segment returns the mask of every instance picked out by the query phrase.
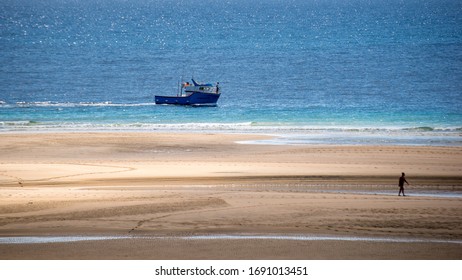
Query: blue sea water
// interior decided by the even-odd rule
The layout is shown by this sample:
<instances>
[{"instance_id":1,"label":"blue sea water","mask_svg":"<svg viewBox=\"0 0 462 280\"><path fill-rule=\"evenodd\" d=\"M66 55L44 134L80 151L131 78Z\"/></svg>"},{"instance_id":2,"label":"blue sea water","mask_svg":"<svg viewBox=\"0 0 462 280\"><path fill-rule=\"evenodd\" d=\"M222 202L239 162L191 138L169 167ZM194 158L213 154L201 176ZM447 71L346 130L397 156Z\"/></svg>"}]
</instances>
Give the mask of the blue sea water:
<instances>
[{"instance_id":1,"label":"blue sea water","mask_svg":"<svg viewBox=\"0 0 462 280\"><path fill-rule=\"evenodd\" d=\"M0 132L23 131L94 131L117 130L166 131L202 131L236 133L266 133L280 136L268 143L302 144L308 143L363 144L448 145L462 146L462 2L458 0L230 0L1 0L0 8ZM154 94L176 94L179 79L193 77L204 82L220 82L222 93L217 107L186 107L154 105Z\"/></svg>"}]
</instances>

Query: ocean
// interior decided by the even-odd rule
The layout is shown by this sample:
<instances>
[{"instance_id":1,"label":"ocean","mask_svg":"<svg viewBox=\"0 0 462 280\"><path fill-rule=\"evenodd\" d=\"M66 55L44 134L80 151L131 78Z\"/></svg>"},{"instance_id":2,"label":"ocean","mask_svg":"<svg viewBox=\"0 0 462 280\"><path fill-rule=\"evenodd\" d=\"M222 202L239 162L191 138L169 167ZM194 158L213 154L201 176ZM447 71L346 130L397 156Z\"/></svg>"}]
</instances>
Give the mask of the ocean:
<instances>
[{"instance_id":1,"label":"ocean","mask_svg":"<svg viewBox=\"0 0 462 280\"><path fill-rule=\"evenodd\" d=\"M415 145L462 146L462 2L458 0L223 0L1 0L0 8L0 133L21 132L102 131L137 131L235 133L253 133L274 135L275 139L263 141L268 144ZM179 80L193 78L202 82L220 83L222 94L216 107L188 107L154 104L154 95L176 95Z\"/></svg>"}]
</instances>

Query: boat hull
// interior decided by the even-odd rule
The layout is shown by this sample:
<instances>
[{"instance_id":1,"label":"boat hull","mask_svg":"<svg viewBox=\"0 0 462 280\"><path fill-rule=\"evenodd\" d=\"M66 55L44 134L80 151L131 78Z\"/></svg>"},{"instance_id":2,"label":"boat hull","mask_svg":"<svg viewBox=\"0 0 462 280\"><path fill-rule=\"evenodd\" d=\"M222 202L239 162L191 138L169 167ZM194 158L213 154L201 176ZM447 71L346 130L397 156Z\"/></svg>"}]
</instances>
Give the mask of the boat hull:
<instances>
[{"instance_id":1,"label":"boat hull","mask_svg":"<svg viewBox=\"0 0 462 280\"><path fill-rule=\"evenodd\" d=\"M186 96L155 96L155 103L158 104L184 105L199 106L216 106L217 101L221 94L204 93L200 93L196 92L190 95Z\"/></svg>"}]
</instances>

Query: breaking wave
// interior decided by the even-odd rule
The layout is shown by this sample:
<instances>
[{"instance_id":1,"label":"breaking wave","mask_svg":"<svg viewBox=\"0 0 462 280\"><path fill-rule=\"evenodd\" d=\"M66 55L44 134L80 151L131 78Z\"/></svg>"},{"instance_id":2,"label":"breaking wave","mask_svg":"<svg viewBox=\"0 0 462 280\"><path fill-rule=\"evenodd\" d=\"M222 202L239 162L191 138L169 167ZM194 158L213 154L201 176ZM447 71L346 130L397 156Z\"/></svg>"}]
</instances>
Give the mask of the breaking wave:
<instances>
[{"instance_id":1,"label":"breaking wave","mask_svg":"<svg viewBox=\"0 0 462 280\"><path fill-rule=\"evenodd\" d=\"M242 142L246 144L297 145L313 144L360 145L419 145L442 146L462 146L462 126L429 125L424 126L414 125L419 123L397 123L389 122L388 125L380 121L367 123L363 125L349 124L347 120L338 120L344 124L333 124L320 118L311 120L299 119L295 121L245 121L252 118L258 119L262 117L252 115L234 122L229 120L239 119L240 115L236 114L225 115L230 111L219 109L207 110L171 107L165 108L152 103L114 103L109 101L101 102L54 102L50 101L36 102L22 102L10 103L0 100L0 132L91 132L100 131L185 132L238 133L272 135L272 139ZM124 107L138 107L130 111Z\"/></svg>"},{"instance_id":2,"label":"breaking wave","mask_svg":"<svg viewBox=\"0 0 462 280\"><path fill-rule=\"evenodd\" d=\"M64 108L73 107L131 107L150 106L157 105L154 103L114 103L110 101L100 102L54 102L50 101L30 102L25 102L7 103L3 101L0 101L0 107L20 108L43 107L60 107Z\"/></svg>"},{"instance_id":3,"label":"breaking wave","mask_svg":"<svg viewBox=\"0 0 462 280\"><path fill-rule=\"evenodd\" d=\"M30 120L20 121L0 121L0 132L92 132L107 131L148 132L213 133L237 133L269 135L273 138L238 142L244 144L289 145L324 144L349 145L399 145L444 146L462 146L461 127L447 128L414 128L384 127L380 128L356 127L329 127L294 125L260 125L254 122L224 123L164 123L132 122L128 123L116 122L105 123L99 122L45 122Z\"/></svg>"},{"instance_id":4,"label":"breaking wave","mask_svg":"<svg viewBox=\"0 0 462 280\"><path fill-rule=\"evenodd\" d=\"M346 133L350 134L391 135L397 134L404 135L422 135L426 134L430 135L453 134L459 135L462 131L462 127L367 127L317 126L276 123L242 122L230 123L232 122L199 122L177 123L128 122L112 122L108 123L100 122L70 122L47 121L23 120L16 121L0 121L0 127L12 129L26 127L37 127L53 129L86 129L90 128L101 129L123 129L138 128L150 130L197 131L207 130L244 132L267 133L300 133L307 134ZM146 106L141 104L137 106Z\"/></svg>"}]
</instances>

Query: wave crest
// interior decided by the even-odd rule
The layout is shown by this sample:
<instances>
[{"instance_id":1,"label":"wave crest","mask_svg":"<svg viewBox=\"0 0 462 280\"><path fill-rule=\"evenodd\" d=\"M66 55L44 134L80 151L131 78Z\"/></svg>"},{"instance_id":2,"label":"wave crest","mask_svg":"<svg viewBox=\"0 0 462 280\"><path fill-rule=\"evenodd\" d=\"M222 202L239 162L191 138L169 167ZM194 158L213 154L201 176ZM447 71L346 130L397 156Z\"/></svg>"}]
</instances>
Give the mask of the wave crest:
<instances>
[{"instance_id":1,"label":"wave crest","mask_svg":"<svg viewBox=\"0 0 462 280\"><path fill-rule=\"evenodd\" d=\"M148 106L152 106L156 103L148 103L150 102L142 103L114 103L110 101L98 102L60 102L46 101L26 102L22 101L14 103L8 103L0 100L0 106L5 107L9 107L13 108L17 107L21 108L42 107L133 107Z\"/></svg>"}]
</instances>

